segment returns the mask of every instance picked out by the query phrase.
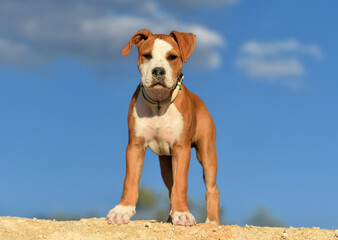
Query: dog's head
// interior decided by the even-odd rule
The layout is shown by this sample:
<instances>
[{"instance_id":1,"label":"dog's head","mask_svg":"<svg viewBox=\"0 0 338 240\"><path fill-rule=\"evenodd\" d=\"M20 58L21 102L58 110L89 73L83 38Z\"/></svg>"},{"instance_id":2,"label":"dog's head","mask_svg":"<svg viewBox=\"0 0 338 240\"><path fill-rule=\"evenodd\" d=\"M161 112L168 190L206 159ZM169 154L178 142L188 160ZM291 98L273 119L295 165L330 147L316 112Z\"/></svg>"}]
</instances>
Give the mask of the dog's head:
<instances>
[{"instance_id":1,"label":"dog's head","mask_svg":"<svg viewBox=\"0 0 338 240\"><path fill-rule=\"evenodd\" d=\"M183 61L186 62L194 50L196 37L193 33L185 33L173 31L168 35L159 34L157 35L152 34L149 30L143 29L134 34L127 45L121 51L122 55L125 56L129 53L134 43L138 48L139 55L138 58L138 68L141 75L141 82L146 89L171 89L177 84L177 79L181 73L183 64Z\"/></svg>"}]
</instances>

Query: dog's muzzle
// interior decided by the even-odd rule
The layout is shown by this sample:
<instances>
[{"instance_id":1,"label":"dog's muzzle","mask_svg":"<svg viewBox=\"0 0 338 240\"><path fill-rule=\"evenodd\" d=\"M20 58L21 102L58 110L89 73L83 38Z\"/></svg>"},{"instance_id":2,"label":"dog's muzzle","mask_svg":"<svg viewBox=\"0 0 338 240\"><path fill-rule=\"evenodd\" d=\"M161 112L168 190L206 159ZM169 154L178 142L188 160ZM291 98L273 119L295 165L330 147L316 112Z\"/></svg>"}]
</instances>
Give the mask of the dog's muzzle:
<instances>
[{"instance_id":1,"label":"dog's muzzle","mask_svg":"<svg viewBox=\"0 0 338 240\"><path fill-rule=\"evenodd\" d=\"M152 76L155 81L159 83L162 83L164 81L166 72L164 68L162 67L156 67L152 69Z\"/></svg>"}]
</instances>

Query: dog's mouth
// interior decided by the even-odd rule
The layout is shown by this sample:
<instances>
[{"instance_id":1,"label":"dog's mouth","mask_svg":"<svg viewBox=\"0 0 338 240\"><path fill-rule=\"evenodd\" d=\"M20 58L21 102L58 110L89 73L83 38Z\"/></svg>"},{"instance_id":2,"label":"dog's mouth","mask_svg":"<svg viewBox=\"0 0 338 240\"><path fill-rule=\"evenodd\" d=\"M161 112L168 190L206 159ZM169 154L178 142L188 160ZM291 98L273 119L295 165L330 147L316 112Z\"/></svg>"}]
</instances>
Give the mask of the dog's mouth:
<instances>
[{"instance_id":1,"label":"dog's mouth","mask_svg":"<svg viewBox=\"0 0 338 240\"><path fill-rule=\"evenodd\" d=\"M157 82L153 84L148 88L158 89L169 88L163 83Z\"/></svg>"}]
</instances>

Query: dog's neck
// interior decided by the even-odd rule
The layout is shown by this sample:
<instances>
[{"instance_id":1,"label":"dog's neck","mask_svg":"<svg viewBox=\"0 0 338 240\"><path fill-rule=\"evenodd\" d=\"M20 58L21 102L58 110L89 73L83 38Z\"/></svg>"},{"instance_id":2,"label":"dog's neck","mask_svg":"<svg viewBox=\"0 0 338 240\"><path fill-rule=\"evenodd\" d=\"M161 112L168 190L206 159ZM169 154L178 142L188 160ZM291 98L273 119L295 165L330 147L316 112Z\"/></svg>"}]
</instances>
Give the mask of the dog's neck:
<instances>
[{"instance_id":1,"label":"dog's neck","mask_svg":"<svg viewBox=\"0 0 338 240\"><path fill-rule=\"evenodd\" d=\"M160 102L161 102L171 97L172 91L171 89L165 88L160 88L154 89L156 88L152 88L150 89L143 89L149 98L155 101Z\"/></svg>"}]
</instances>

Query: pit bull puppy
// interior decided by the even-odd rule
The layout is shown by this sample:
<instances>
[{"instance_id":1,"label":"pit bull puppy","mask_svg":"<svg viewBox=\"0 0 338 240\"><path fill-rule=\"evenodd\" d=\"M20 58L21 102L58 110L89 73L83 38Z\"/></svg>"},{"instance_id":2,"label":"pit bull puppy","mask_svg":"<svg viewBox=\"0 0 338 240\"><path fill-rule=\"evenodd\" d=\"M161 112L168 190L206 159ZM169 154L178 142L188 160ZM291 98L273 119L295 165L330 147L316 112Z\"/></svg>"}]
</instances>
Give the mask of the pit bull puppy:
<instances>
[{"instance_id":1,"label":"pit bull puppy","mask_svg":"<svg viewBox=\"0 0 338 240\"><path fill-rule=\"evenodd\" d=\"M122 197L118 205L109 211L107 218L108 223L123 224L128 223L131 217L136 213L135 208L138 198L138 186L144 162L145 151L148 147L159 156L162 178L169 192L171 207L168 220L175 225L191 226L197 223L187 207L187 184L191 150L192 146L196 149L197 157L203 168L203 175L206 188L207 217L206 223L219 224L219 191L216 184L217 164L217 157L215 144L216 138L216 131L214 123L206 107L200 98L185 87L182 83L183 77L182 70L183 62L187 61L194 49L196 36L191 33L185 33L173 31L169 35L157 34L152 34L149 30L143 29L134 34L127 45L120 51L124 57L128 54L135 43L138 50L138 68L141 75L141 82L134 94L130 104L128 116L129 138L126 153L126 172Z\"/></svg>"}]
</instances>

